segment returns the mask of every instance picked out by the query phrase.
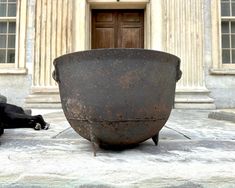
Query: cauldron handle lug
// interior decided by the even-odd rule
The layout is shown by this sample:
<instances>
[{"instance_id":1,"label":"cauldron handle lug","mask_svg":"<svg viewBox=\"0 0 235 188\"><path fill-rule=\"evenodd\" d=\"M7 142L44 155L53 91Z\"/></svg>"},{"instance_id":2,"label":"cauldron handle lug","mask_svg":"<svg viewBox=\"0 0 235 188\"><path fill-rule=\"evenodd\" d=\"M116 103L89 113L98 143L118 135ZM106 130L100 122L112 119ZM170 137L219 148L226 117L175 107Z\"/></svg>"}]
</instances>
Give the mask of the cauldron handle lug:
<instances>
[{"instance_id":1,"label":"cauldron handle lug","mask_svg":"<svg viewBox=\"0 0 235 188\"><path fill-rule=\"evenodd\" d=\"M54 70L52 74L53 79L58 83L60 82L59 77L57 74L56 70Z\"/></svg>"},{"instance_id":2,"label":"cauldron handle lug","mask_svg":"<svg viewBox=\"0 0 235 188\"><path fill-rule=\"evenodd\" d=\"M182 73L181 69L180 71L179 69L176 76L176 82L181 79Z\"/></svg>"},{"instance_id":3,"label":"cauldron handle lug","mask_svg":"<svg viewBox=\"0 0 235 188\"><path fill-rule=\"evenodd\" d=\"M180 59L178 62L177 68L176 81L176 82L181 79L182 73L182 71L180 69Z\"/></svg>"}]
</instances>

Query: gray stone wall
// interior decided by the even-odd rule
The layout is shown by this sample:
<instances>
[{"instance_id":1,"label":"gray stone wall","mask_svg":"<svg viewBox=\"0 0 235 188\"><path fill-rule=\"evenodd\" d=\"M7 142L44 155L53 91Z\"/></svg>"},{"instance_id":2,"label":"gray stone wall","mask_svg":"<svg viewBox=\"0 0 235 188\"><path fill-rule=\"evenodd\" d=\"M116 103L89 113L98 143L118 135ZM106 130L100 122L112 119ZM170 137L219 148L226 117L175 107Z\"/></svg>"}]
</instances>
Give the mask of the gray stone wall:
<instances>
[{"instance_id":1,"label":"gray stone wall","mask_svg":"<svg viewBox=\"0 0 235 188\"><path fill-rule=\"evenodd\" d=\"M29 95L30 91L31 81L31 76L29 75L0 75L0 93L6 97L7 97L7 102L9 103L18 105L23 106L25 98Z\"/></svg>"},{"instance_id":2,"label":"gray stone wall","mask_svg":"<svg viewBox=\"0 0 235 188\"><path fill-rule=\"evenodd\" d=\"M25 98L30 94L32 79L32 70L34 46L34 13L35 0L28 0L28 4L27 11L28 9L27 23L28 21L27 29L26 50L26 65L29 74L25 75L1 75L0 73L0 94L5 95L3 96L7 97L7 102L10 103L22 106L24 106L25 102Z\"/></svg>"},{"instance_id":3,"label":"gray stone wall","mask_svg":"<svg viewBox=\"0 0 235 188\"><path fill-rule=\"evenodd\" d=\"M211 91L210 95L215 101L216 107L219 108L235 108L235 75L213 75L209 73L209 71L212 65L212 47L211 45L213 40L211 36L212 31L211 28L211 0L205 0L204 8L205 24L205 44L204 48L205 62L205 74L206 84L207 88Z\"/></svg>"}]
</instances>

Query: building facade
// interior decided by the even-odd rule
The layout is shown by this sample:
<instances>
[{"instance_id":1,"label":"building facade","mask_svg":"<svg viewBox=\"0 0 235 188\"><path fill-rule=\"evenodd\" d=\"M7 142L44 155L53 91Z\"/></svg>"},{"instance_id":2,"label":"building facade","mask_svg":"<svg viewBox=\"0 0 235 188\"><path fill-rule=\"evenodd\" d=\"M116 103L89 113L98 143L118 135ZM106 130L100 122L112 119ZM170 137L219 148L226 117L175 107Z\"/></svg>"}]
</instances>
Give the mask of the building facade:
<instances>
[{"instance_id":1,"label":"building facade","mask_svg":"<svg viewBox=\"0 0 235 188\"><path fill-rule=\"evenodd\" d=\"M67 53L95 48L126 48L133 47L165 51L179 56L181 60L182 79L177 83L175 103L175 108L199 108L203 109L226 108L235 108L235 0L229 0L17 0L0 0L0 93L8 98L8 102L34 108L51 108L60 107L60 101L58 87L52 78L53 66L53 59Z\"/></svg>"}]
</instances>

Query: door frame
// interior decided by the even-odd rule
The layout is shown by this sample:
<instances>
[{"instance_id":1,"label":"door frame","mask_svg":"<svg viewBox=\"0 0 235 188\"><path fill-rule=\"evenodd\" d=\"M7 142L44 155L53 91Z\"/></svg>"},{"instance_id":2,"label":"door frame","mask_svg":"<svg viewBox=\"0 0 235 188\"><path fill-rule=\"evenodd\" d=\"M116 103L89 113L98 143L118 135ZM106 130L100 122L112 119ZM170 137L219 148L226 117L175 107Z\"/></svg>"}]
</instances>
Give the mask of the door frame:
<instances>
[{"instance_id":1,"label":"door frame","mask_svg":"<svg viewBox=\"0 0 235 188\"><path fill-rule=\"evenodd\" d=\"M153 0L155 1L147 0L99 0L74 0L74 6L73 19L74 17L73 24L73 51L87 50L91 49L91 42L92 16L92 9L144 9L144 48L146 49L163 50L162 38L162 34L161 30L162 26L162 21L161 0ZM157 43L152 43L152 41L160 41Z\"/></svg>"}]
</instances>

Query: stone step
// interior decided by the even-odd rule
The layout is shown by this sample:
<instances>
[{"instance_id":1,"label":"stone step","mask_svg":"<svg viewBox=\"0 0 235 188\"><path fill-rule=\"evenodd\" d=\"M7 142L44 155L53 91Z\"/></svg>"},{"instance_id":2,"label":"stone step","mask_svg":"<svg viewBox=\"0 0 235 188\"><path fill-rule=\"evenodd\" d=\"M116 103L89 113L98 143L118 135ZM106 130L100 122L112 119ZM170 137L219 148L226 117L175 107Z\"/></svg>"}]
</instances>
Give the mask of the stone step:
<instances>
[{"instance_id":1,"label":"stone step","mask_svg":"<svg viewBox=\"0 0 235 188\"><path fill-rule=\"evenodd\" d=\"M59 93L33 93L27 97L25 101L25 105L24 107L28 109L34 108L41 109L45 108L48 109L60 109L61 107L61 103Z\"/></svg>"},{"instance_id":2,"label":"stone step","mask_svg":"<svg viewBox=\"0 0 235 188\"><path fill-rule=\"evenodd\" d=\"M208 118L219 120L223 120L233 122L235 123L235 109L220 109L222 110L217 110L209 113Z\"/></svg>"}]
</instances>

